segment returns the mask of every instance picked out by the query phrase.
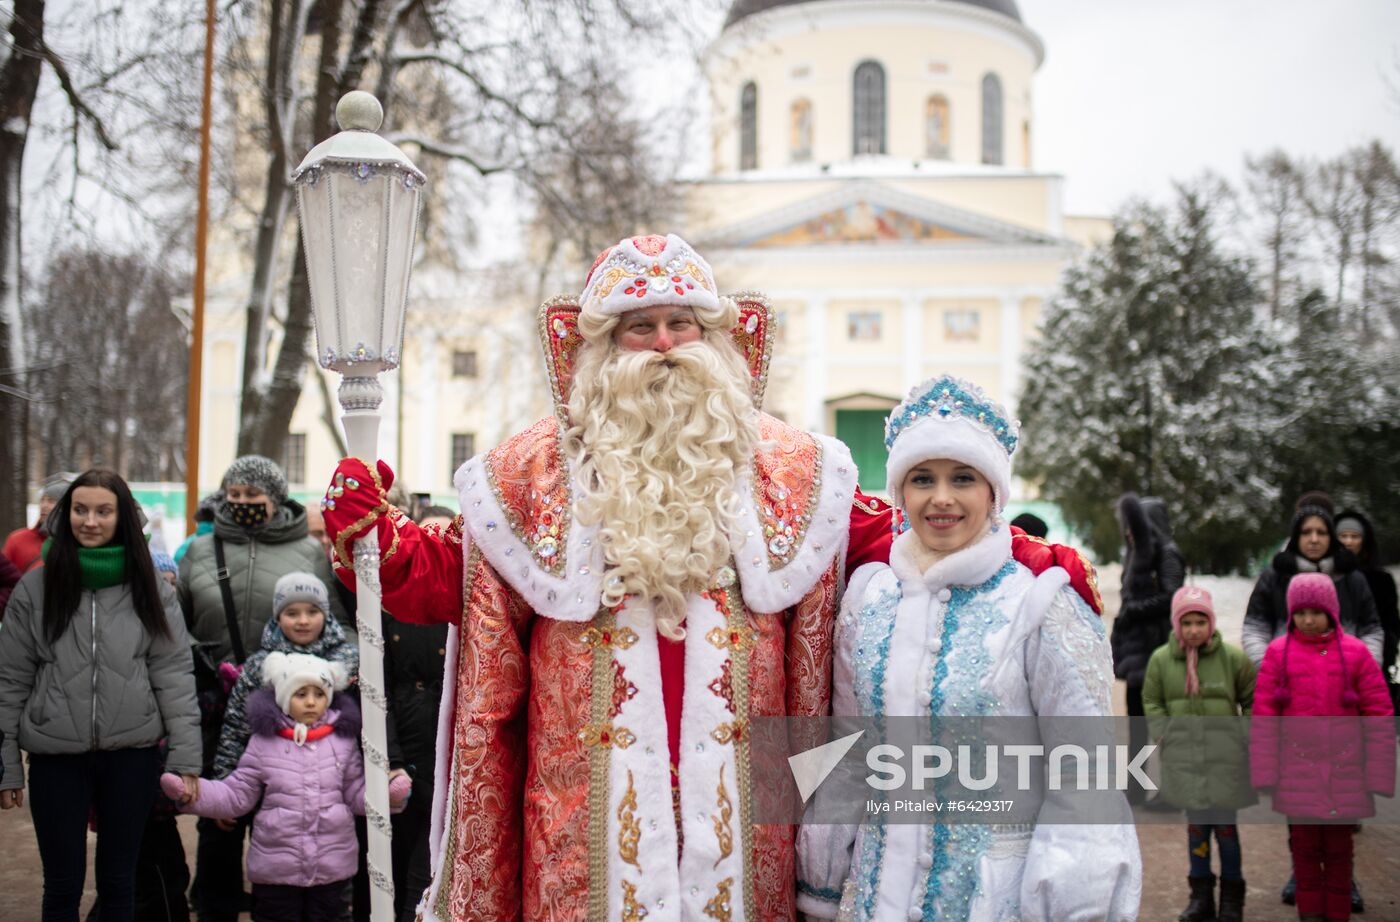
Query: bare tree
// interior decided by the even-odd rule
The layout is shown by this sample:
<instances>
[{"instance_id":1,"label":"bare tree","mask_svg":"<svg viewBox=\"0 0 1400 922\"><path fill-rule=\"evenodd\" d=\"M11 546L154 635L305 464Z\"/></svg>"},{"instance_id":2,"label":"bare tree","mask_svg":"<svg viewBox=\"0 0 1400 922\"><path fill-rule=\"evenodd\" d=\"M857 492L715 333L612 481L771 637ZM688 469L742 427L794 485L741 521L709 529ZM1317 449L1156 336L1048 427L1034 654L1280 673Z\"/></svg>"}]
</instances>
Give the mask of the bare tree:
<instances>
[{"instance_id":1,"label":"bare tree","mask_svg":"<svg viewBox=\"0 0 1400 922\"><path fill-rule=\"evenodd\" d=\"M1289 272L1295 271L1306 229L1303 223L1306 216L1302 192L1302 174L1299 166L1283 150L1275 150L1260 157L1246 157L1246 185L1255 215L1262 225L1261 241L1265 249L1267 264L1267 285L1271 314L1276 319L1281 316L1281 306L1291 297Z\"/></svg>"},{"instance_id":2,"label":"bare tree","mask_svg":"<svg viewBox=\"0 0 1400 922\"><path fill-rule=\"evenodd\" d=\"M332 134L331 114L338 95L361 85L372 86L386 108L385 133L417 153L435 188L422 218L423 258L449 265L466 260L475 229L468 206L482 178L505 173L536 203L554 239L569 239L571 258L603 237L651 219L673 204L666 194L669 160L655 156L655 139L635 112L627 110L617 49L646 22L674 13L683 20L694 8L677 0L658 0L645 7L635 0L498 3L437 0L319 0L270 0L249 11L260 25L248 34L261 34L261 122L255 133L266 142L267 169L260 198L247 316L238 450L279 457L293 410L301 395L312 326L306 273L300 248L284 228L290 207L291 153ZM272 356L269 322L281 326L280 345ZM284 305L278 308L274 283L287 279ZM563 246L550 243L542 263L548 267ZM301 87L301 76L315 72L314 87ZM305 59L315 53L314 71Z\"/></svg>"},{"instance_id":3,"label":"bare tree","mask_svg":"<svg viewBox=\"0 0 1400 922\"><path fill-rule=\"evenodd\" d=\"M87 248L63 252L50 260L46 279L26 318L32 334L30 386L36 409L34 428L39 438L45 470L101 465L114 468L134 480L179 480L184 468L183 408L187 381L188 337L172 309L173 295L180 287L148 258Z\"/></svg>"}]
</instances>

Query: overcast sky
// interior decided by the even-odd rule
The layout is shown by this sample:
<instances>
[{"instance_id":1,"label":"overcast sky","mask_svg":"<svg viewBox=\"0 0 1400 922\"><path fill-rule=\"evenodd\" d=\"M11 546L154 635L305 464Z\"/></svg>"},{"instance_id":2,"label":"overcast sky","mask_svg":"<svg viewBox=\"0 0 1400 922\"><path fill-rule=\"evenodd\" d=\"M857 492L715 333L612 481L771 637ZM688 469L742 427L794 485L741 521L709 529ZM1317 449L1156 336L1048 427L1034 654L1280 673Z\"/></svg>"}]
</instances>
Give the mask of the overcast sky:
<instances>
[{"instance_id":1,"label":"overcast sky","mask_svg":"<svg viewBox=\"0 0 1400 922\"><path fill-rule=\"evenodd\" d=\"M1169 193L1170 181L1211 169L1233 180L1240 176L1244 156L1280 147L1290 154L1327 157L1376 137L1400 151L1400 0L1017 0L1024 21L1045 40L1046 58L1034 81L1033 167L1067 176L1066 207L1071 214L1109 214L1129 196L1161 198Z\"/></svg>"}]
</instances>

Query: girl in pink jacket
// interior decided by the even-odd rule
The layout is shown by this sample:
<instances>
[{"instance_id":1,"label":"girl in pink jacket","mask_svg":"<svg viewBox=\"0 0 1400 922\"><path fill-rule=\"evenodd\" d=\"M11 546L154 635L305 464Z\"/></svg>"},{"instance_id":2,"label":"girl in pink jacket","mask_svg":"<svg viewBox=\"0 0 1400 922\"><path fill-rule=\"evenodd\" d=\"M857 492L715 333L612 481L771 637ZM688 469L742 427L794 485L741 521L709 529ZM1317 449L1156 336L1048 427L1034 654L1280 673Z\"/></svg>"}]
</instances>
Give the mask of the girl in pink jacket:
<instances>
[{"instance_id":1,"label":"girl in pink jacket","mask_svg":"<svg viewBox=\"0 0 1400 922\"><path fill-rule=\"evenodd\" d=\"M365 813L363 763L357 736L361 725L357 703L347 695L334 693L345 688L348 679L344 665L307 654L272 652L263 663L264 687L249 697L245 714L253 734L236 768L225 780L200 779L192 801L181 810L216 819L233 819L247 814L262 800L254 819L246 872L253 886L253 920L257 921L339 922L350 918L351 881L358 867L358 845L352 816ZM390 783L390 801L395 813L402 806L411 784L403 774ZM163 790L177 800L186 794L184 779L167 773L161 777Z\"/></svg>"},{"instance_id":2,"label":"girl in pink jacket","mask_svg":"<svg viewBox=\"0 0 1400 922\"><path fill-rule=\"evenodd\" d=\"M1288 817L1300 920L1349 920L1354 821L1375 814L1373 796L1394 794L1395 748L1391 700L1377 663L1363 642L1345 633L1340 625L1338 597L1331 578L1325 573L1301 573L1290 581L1286 597L1291 622L1287 633L1269 644L1257 681L1250 746L1251 776L1254 787L1272 790L1272 808ZM1280 721L1277 717L1316 719Z\"/></svg>"}]
</instances>

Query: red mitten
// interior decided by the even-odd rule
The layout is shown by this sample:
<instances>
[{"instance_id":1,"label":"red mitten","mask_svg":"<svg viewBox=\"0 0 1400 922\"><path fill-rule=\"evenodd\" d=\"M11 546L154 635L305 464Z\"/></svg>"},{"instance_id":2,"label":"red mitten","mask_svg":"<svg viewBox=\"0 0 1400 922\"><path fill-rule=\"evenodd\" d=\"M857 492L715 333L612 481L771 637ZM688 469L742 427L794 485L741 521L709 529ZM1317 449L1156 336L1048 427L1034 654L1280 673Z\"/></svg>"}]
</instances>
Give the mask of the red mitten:
<instances>
[{"instance_id":1,"label":"red mitten","mask_svg":"<svg viewBox=\"0 0 1400 922\"><path fill-rule=\"evenodd\" d=\"M388 515L391 509L386 495L394 480L394 474L384 461L378 461L372 471L363 459L345 458L340 461L321 505L327 532L332 539L336 555L335 564L353 570L350 547L354 540L366 533L372 527L378 529L381 547L386 547L391 533Z\"/></svg>"},{"instance_id":2,"label":"red mitten","mask_svg":"<svg viewBox=\"0 0 1400 922\"><path fill-rule=\"evenodd\" d=\"M163 792L173 801L180 802L187 794L183 778L176 774L165 772L160 777L160 784Z\"/></svg>"},{"instance_id":3,"label":"red mitten","mask_svg":"<svg viewBox=\"0 0 1400 922\"><path fill-rule=\"evenodd\" d=\"M405 774L400 774L390 780L388 788L390 805L396 807L404 803L407 799L411 791L411 778Z\"/></svg>"},{"instance_id":4,"label":"red mitten","mask_svg":"<svg viewBox=\"0 0 1400 922\"><path fill-rule=\"evenodd\" d=\"M1070 578L1070 585L1100 617L1103 612L1103 603L1097 588L1096 574L1092 565L1074 548L1066 545L1052 544L1043 539L1028 535L1019 528L1011 525L1013 557L1037 575L1050 567L1059 566L1066 570Z\"/></svg>"}]
</instances>

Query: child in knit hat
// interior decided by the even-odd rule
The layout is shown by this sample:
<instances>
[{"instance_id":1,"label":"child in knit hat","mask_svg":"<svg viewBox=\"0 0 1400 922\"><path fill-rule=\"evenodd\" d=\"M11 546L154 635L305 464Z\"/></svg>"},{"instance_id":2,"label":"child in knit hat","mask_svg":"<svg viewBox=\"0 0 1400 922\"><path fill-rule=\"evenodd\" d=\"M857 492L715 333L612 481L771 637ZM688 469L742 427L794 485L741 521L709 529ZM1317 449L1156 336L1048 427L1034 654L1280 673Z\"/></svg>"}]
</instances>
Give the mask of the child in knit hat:
<instances>
[{"instance_id":1,"label":"child in knit hat","mask_svg":"<svg viewBox=\"0 0 1400 922\"><path fill-rule=\"evenodd\" d=\"M360 712L352 697L339 693L345 688L349 677L343 665L308 654L273 652L263 660L264 685L248 699L247 718L254 733L236 768L225 780L202 780L183 811L220 819L236 819L261 804L255 817L246 868L255 898L251 917L255 920L349 920L351 881L358 867L358 846L353 815L365 815L365 783L363 762L357 738L360 727ZM402 807L410 789L410 779L403 775L390 781L390 802L393 813ZM187 794L182 777L168 773L161 776L162 789L174 799Z\"/></svg>"},{"instance_id":2,"label":"child in knit hat","mask_svg":"<svg viewBox=\"0 0 1400 922\"><path fill-rule=\"evenodd\" d=\"M263 630L259 650L250 655L230 693L213 768L214 778L223 778L234 770L252 733L244 712L249 696L263 684L263 663L272 652L308 654L332 661L344 667L348 681L353 682L358 672L358 647L347 638L338 620L330 615L329 596L326 584L313 574L298 571L285 574L275 583L272 616Z\"/></svg>"},{"instance_id":3,"label":"child in knit hat","mask_svg":"<svg viewBox=\"0 0 1400 922\"><path fill-rule=\"evenodd\" d=\"M1172 635L1151 655L1144 680L1143 703L1153 738L1162 741L1162 798L1187 811L1190 901L1179 917L1180 922L1240 922L1245 892L1236 811L1258 801L1248 777L1242 725L1236 718L1251 713L1257 669L1240 648L1224 642L1218 630L1211 594L1199 586L1184 586L1174 593L1170 609ZM1220 899L1217 917L1214 897L1215 877L1211 869L1211 836L1215 835L1220 855Z\"/></svg>"},{"instance_id":4,"label":"child in knit hat","mask_svg":"<svg viewBox=\"0 0 1400 922\"><path fill-rule=\"evenodd\" d=\"M1352 824L1343 822L1375 815L1373 795L1394 795L1395 751L1392 704L1378 665L1363 642L1345 633L1340 623L1338 596L1331 577L1324 573L1300 573L1291 580L1286 593L1290 624L1287 634L1269 643L1258 679L1250 746L1252 780L1256 787L1272 790L1272 808L1288 817L1299 915L1304 920L1345 920L1351 918ZM1336 718L1331 720L1287 721L1260 719L1275 717Z\"/></svg>"}]
</instances>

